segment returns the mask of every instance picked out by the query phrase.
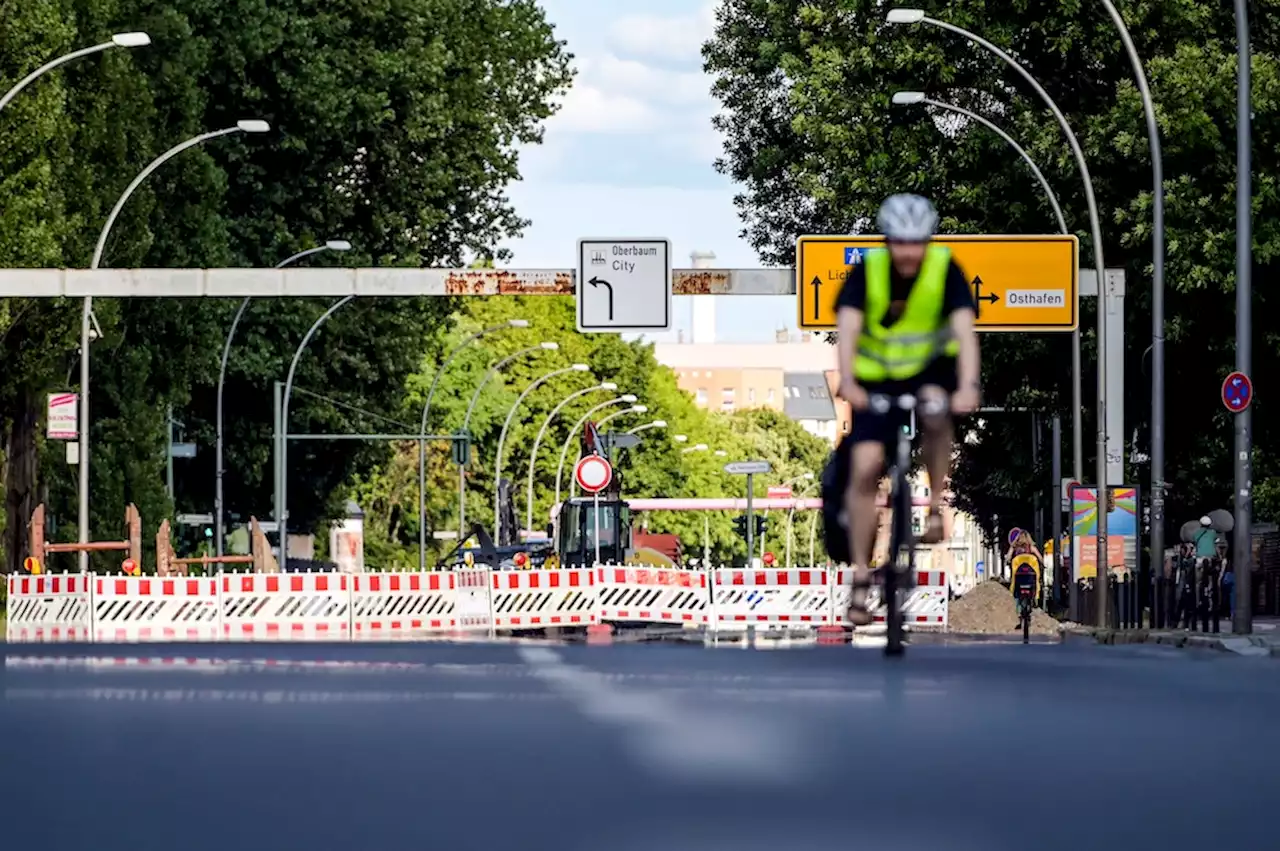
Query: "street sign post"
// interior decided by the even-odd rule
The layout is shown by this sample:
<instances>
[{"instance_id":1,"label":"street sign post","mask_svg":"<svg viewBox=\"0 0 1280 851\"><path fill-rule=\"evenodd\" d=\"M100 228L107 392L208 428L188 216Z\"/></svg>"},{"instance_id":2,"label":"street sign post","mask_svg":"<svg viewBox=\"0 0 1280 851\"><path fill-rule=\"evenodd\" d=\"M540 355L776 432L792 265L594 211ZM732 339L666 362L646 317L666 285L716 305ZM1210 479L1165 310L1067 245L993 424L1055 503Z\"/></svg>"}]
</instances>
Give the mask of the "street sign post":
<instances>
[{"instance_id":1,"label":"street sign post","mask_svg":"<svg viewBox=\"0 0 1280 851\"><path fill-rule=\"evenodd\" d=\"M670 330L672 315L673 278L669 240L661 238L634 239L630 238L583 238L578 241L578 255L576 297L578 332L640 332Z\"/></svg>"},{"instance_id":2,"label":"street sign post","mask_svg":"<svg viewBox=\"0 0 1280 851\"><path fill-rule=\"evenodd\" d=\"M936 243L948 247L969 280L978 308L977 325L978 331L1071 332L1079 326L1078 238L1070 235L1019 236L1013 235L949 235L937 237ZM843 236L801 236L797 241L796 280L799 327L804 330L826 330L835 328L835 302L850 268L860 264L867 250L883 247L883 237L875 235Z\"/></svg>"},{"instance_id":3,"label":"street sign post","mask_svg":"<svg viewBox=\"0 0 1280 851\"><path fill-rule=\"evenodd\" d=\"M1242 372L1236 371L1229 374L1224 380L1221 391L1221 397L1224 405L1231 413L1240 413L1248 409L1252 401L1253 387L1250 378Z\"/></svg>"},{"instance_id":4,"label":"street sign post","mask_svg":"<svg viewBox=\"0 0 1280 851\"><path fill-rule=\"evenodd\" d=\"M770 463L766 461L730 462L723 467L725 472L732 475L746 475L746 533L747 555L746 567L751 568L754 538L753 492L754 474L769 474L772 470Z\"/></svg>"}]
</instances>

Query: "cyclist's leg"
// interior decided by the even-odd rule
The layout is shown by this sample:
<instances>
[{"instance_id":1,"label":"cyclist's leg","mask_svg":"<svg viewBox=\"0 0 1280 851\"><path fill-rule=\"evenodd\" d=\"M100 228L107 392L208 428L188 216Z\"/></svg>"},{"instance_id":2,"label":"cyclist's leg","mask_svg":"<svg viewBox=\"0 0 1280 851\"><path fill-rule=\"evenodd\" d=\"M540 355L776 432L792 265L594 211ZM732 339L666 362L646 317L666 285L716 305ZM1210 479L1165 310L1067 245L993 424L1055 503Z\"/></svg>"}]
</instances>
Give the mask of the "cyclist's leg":
<instances>
[{"instance_id":1,"label":"cyclist's leg","mask_svg":"<svg viewBox=\"0 0 1280 851\"><path fill-rule=\"evenodd\" d=\"M861 412L855 416L850 439L852 446L849 488L845 496L845 506L850 538L850 551L853 557L853 587L848 616L853 625L868 625L873 619L865 607L870 583L870 562L878 526L876 498L885 463L884 434L889 425L887 419L871 412Z\"/></svg>"},{"instance_id":2,"label":"cyclist's leg","mask_svg":"<svg viewBox=\"0 0 1280 851\"><path fill-rule=\"evenodd\" d=\"M921 542L927 544L939 543L944 537L943 518L941 500L951 468L953 449L953 427L948 407L943 413L917 417L922 434L923 456L930 482L930 511ZM938 358L921 376L917 395L922 400L949 400L957 385L955 360L951 358Z\"/></svg>"}]
</instances>

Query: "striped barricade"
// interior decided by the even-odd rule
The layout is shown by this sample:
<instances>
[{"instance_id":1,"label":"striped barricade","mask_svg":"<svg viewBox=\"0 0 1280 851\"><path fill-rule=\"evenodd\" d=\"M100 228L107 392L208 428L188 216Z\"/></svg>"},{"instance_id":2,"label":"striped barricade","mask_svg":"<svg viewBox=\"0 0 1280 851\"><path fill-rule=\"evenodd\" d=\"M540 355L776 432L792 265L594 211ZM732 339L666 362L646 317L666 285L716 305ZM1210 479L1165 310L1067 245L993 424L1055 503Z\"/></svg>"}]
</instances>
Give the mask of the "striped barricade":
<instances>
[{"instance_id":1,"label":"striped barricade","mask_svg":"<svg viewBox=\"0 0 1280 851\"><path fill-rule=\"evenodd\" d=\"M189 641L215 641L221 637L221 621L216 577L166 578L119 576L93 578L93 603L94 640L104 642Z\"/></svg>"},{"instance_id":2,"label":"striped barricade","mask_svg":"<svg viewBox=\"0 0 1280 851\"><path fill-rule=\"evenodd\" d=\"M831 592L827 570L814 568L740 569L718 568L713 570L712 603L717 629L732 629L755 625L818 627L829 623L831 615Z\"/></svg>"},{"instance_id":3,"label":"striped barricade","mask_svg":"<svg viewBox=\"0 0 1280 851\"><path fill-rule=\"evenodd\" d=\"M589 569L560 569L554 570L491 571L491 607L494 629L501 630L593 625L601 622L593 581L593 571Z\"/></svg>"},{"instance_id":4,"label":"striped barricade","mask_svg":"<svg viewBox=\"0 0 1280 851\"><path fill-rule=\"evenodd\" d=\"M367 573L354 575L351 594L352 634L355 639L377 639L447 632L456 628L454 589L455 574L446 572L423 573Z\"/></svg>"},{"instance_id":5,"label":"striped barricade","mask_svg":"<svg viewBox=\"0 0 1280 851\"><path fill-rule=\"evenodd\" d=\"M51 574L31 576L11 575L7 577L7 615L6 640L14 642L92 641L92 619L90 577L79 574Z\"/></svg>"},{"instance_id":6,"label":"striped barricade","mask_svg":"<svg viewBox=\"0 0 1280 851\"><path fill-rule=\"evenodd\" d=\"M906 593L903 601L904 623L910 627L946 628L948 623L948 586L945 572L938 570L917 570L916 575L916 587ZM845 613L849 604L852 569L844 568L835 572L834 586L832 595L834 623L848 625ZM873 585L868 595L868 607L876 624L883 624L885 620L885 610L879 585Z\"/></svg>"},{"instance_id":7,"label":"striped barricade","mask_svg":"<svg viewBox=\"0 0 1280 851\"><path fill-rule=\"evenodd\" d=\"M710 623L710 598L706 571L609 565L595 567L595 582L601 622L637 622L704 626Z\"/></svg>"},{"instance_id":8,"label":"striped barricade","mask_svg":"<svg viewBox=\"0 0 1280 851\"><path fill-rule=\"evenodd\" d=\"M351 634L351 588L355 577L348 574L301 573L297 574L243 574L218 576L222 606L223 638L234 641L348 640Z\"/></svg>"}]
</instances>

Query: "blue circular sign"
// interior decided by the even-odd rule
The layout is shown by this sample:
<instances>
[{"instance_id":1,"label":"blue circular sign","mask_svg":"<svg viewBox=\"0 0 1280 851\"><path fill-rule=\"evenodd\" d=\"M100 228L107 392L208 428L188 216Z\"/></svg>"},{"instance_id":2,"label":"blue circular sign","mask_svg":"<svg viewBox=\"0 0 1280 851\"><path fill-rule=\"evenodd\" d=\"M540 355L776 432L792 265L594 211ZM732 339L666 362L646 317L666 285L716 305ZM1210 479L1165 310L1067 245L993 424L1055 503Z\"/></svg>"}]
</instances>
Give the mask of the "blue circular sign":
<instances>
[{"instance_id":1,"label":"blue circular sign","mask_svg":"<svg viewBox=\"0 0 1280 851\"><path fill-rule=\"evenodd\" d=\"M1229 374L1224 380L1221 392L1222 401L1227 410L1233 413L1239 413L1247 409L1252 401L1253 389L1251 381L1248 376L1241 372L1236 371Z\"/></svg>"}]
</instances>

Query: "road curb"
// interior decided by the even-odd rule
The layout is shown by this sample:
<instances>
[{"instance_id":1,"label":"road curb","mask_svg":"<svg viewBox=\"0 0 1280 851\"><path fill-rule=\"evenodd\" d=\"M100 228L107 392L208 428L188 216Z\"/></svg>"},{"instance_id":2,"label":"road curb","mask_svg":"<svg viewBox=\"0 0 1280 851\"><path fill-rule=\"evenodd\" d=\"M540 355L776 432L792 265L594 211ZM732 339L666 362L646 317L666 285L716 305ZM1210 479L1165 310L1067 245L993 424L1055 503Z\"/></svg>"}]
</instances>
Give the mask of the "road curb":
<instances>
[{"instance_id":1,"label":"road curb","mask_svg":"<svg viewBox=\"0 0 1280 851\"><path fill-rule=\"evenodd\" d=\"M1198 633L1170 632L1145 629L1124 630L1109 628L1072 626L1062 628L1063 635L1090 638L1100 645L1152 644L1182 648L1206 649L1246 656L1268 656L1280 659L1280 645L1274 645L1259 636L1209 635Z\"/></svg>"}]
</instances>

